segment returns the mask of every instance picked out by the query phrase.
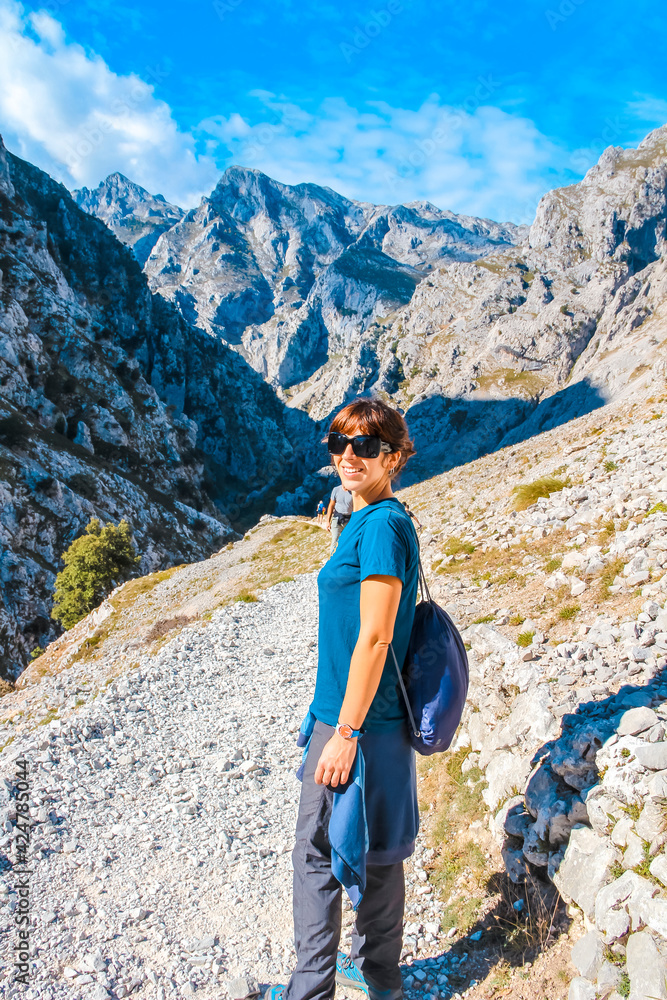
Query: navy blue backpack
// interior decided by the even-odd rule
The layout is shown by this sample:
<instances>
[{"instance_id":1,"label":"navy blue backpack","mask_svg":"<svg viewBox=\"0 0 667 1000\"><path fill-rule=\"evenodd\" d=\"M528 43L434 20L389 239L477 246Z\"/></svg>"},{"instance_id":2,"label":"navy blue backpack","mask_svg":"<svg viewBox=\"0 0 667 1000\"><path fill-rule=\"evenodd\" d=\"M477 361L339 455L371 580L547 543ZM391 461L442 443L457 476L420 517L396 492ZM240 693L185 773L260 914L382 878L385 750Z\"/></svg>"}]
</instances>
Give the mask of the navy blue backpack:
<instances>
[{"instance_id":1,"label":"navy blue backpack","mask_svg":"<svg viewBox=\"0 0 667 1000\"><path fill-rule=\"evenodd\" d=\"M420 558L419 563L419 582L421 599L416 609L408 648L402 672L392 646L390 646L411 725L410 743L418 753L425 756L448 749L459 725L465 705L469 682L469 669L467 655L463 641L450 616L430 597Z\"/></svg>"}]
</instances>

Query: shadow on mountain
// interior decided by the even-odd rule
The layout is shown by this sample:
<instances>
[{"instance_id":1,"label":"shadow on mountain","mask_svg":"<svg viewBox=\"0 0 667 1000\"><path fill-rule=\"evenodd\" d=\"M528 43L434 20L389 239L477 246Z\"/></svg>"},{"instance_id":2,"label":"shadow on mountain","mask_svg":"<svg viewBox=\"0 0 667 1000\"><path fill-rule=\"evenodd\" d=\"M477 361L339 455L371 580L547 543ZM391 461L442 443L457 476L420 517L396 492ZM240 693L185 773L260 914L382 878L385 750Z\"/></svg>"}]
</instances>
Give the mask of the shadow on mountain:
<instances>
[{"instance_id":1,"label":"shadow on mountain","mask_svg":"<svg viewBox=\"0 0 667 1000\"><path fill-rule=\"evenodd\" d=\"M417 455L411 460L401 481L402 486L412 485L510 445L516 444L604 406L607 401L597 388L585 380L560 390L540 403L533 399L510 398L499 400L487 400L431 396L412 406L405 416L414 439Z\"/></svg>"}]
</instances>

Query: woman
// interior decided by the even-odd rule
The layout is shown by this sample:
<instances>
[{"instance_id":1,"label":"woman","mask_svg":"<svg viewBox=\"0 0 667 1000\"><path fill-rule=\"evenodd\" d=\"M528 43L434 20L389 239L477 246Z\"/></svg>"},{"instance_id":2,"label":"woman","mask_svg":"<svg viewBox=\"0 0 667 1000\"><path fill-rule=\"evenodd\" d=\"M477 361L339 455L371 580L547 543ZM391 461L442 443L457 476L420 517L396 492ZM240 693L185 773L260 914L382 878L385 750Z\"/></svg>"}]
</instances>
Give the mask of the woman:
<instances>
[{"instance_id":1,"label":"woman","mask_svg":"<svg viewBox=\"0 0 667 1000\"><path fill-rule=\"evenodd\" d=\"M310 717L313 723L304 763L295 848L293 905L297 966L287 986L272 986L265 995L266 1000L332 1000L336 983L364 990L372 1000L397 1000L403 995L399 964L402 947L404 896L403 861L412 854L419 821L417 802L414 752L408 743L407 716L400 692L390 642L399 665L403 663L413 621L418 580L418 545L414 528L401 503L393 496L391 481L414 452L403 416L379 399L356 399L339 412L331 426L327 443L343 486L353 493L353 514L335 552L318 575L319 607L318 670ZM361 848L365 869L357 884L363 890L357 905L350 957L339 952L342 888L331 867L339 863L331 819L343 815L346 803L352 806L354 822L365 819L366 844Z\"/></svg>"}]
</instances>

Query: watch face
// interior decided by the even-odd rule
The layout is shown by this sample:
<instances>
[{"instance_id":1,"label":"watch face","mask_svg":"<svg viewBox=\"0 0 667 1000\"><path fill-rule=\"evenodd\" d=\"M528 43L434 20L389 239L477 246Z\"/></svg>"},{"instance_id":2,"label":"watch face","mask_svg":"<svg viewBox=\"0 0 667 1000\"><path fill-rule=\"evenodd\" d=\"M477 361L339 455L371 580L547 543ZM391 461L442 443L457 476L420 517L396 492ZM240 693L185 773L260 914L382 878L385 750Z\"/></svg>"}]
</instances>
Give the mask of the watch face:
<instances>
[{"instance_id":1,"label":"watch face","mask_svg":"<svg viewBox=\"0 0 667 1000\"><path fill-rule=\"evenodd\" d=\"M341 724L338 728L338 732L342 737L347 739L351 738L352 734L352 730L350 726L345 724Z\"/></svg>"}]
</instances>

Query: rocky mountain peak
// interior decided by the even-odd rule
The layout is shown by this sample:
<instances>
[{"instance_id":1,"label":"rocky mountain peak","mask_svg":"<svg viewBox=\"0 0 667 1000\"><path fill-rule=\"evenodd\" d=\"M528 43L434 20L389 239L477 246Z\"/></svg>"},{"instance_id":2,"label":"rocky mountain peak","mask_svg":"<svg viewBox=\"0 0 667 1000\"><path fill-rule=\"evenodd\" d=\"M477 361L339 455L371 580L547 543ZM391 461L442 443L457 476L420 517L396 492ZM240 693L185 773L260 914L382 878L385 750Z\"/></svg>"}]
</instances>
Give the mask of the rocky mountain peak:
<instances>
[{"instance_id":1,"label":"rocky mountain peak","mask_svg":"<svg viewBox=\"0 0 667 1000\"><path fill-rule=\"evenodd\" d=\"M160 235L181 219L185 213L180 207L168 203L161 194L154 195L119 172L113 172L94 189L84 188L72 192L72 196L80 208L104 221L121 241L131 246L142 267Z\"/></svg>"},{"instance_id":2,"label":"rocky mountain peak","mask_svg":"<svg viewBox=\"0 0 667 1000\"><path fill-rule=\"evenodd\" d=\"M542 198L530 231L530 248L536 250L555 250L567 264L592 260L598 263L608 259L627 264L634 273L658 260L667 248L667 125L649 134L636 149L608 147L579 184L551 191Z\"/></svg>"},{"instance_id":3,"label":"rocky mountain peak","mask_svg":"<svg viewBox=\"0 0 667 1000\"><path fill-rule=\"evenodd\" d=\"M2 136L0 134L0 192L7 197L10 198L14 196L14 190L7 161L7 153Z\"/></svg>"}]
</instances>

